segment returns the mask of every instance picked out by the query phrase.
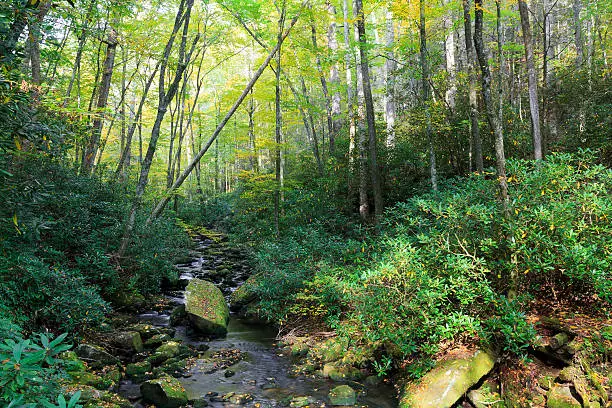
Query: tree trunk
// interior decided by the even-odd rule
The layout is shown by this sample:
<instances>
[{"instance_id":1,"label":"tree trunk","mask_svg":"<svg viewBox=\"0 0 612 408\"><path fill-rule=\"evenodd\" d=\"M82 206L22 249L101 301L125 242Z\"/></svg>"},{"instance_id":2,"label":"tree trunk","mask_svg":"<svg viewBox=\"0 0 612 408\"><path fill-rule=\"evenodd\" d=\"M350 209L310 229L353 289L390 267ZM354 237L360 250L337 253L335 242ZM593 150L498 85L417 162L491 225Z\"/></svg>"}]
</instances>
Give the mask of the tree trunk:
<instances>
[{"instance_id":1,"label":"tree trunk","mask_svg":"<svg viewBox=\"0 0 612 408\"><path fill-rule=\"evenodd\" d=\"M485 49L483 38L483 15L482 0L475 0L475 13L474 44L482 75L481 82L481 91L486 111L489 124L495 135L495 145L497 168L497 174L499 182L500 194L504 216L509 217L509 201L505 161L503 128L495 111L493 100L491 93L491 82L492 78L488 62L488 55Z\"/></svg>"},{"instance_id":2,"label":"tree trunk","mask_svg":"<svg viewBox=\"0 0 612 408\"><path fill-rule=\"evenodd\" d=\"M445 94L445 101L452 118L455 114L456 102L455 102L457 90L456 75L455 37L454 39L455 31L453 24L454 16L452 10L448 10L443 17L446 38L444 44L446 69L448 76L448 88ZM446 3L446 7L450 6L452 2L448 1Z\"/></svg>"},{"instance_id":3,"label":"tree trunk","mask_svg":"<svg viewBox=\"0 0 612 408\"><path fill-rule=\"evenodd\" d=\"M115 178L117 179L126 166L127 168L130 152L132 139L138 125L139 129L140 129L139 123L142 115L142 111L147 98L148 93L159 68L161 62L158 62L155 67L154 70L149 77L146 83L136 112L127 132L125 144L125 148L122 152L117 168L115 171ZM142 144L140 140L140 156L139 163L142 163Z\"/></svg>"},{"instance_id":4,"label":"tree trunk","mask_svg":"<svg viewBox=\"0 0 612 408\"><path fill-rule=\"evenodd\" d=\"M528 84L530 108L534 149L534 156L535 160L542 160L542 143L540 125L537 75L535 67L533 51L533 45L529 17L529 11L525 0L519 0L518 3L526 57L528 76Z\"/></svg>"},{"instance_id":5,"label":"tree trunk","mask_svg":"<svg viewBox=\"0 0 612 408\"><path fill-rule=\"evenodd\" d=\"M337 26L335 21L336 15L336 10L329 0L326 4L331 18L331 22L328 31L328 47L330 48L332 55L333 63L330 69L330 81L333 93L331 97L331 104L332 126L329 149L330 156L333 156L335 152L335 139L339 133L342 127L341 110L341 97L339 88L340 84L340 78L337 60L338 48L338 42L336 36Z\"/></svg>"},{"instance_id":6,"label":"tree trunk","mask_svg":"<svg viewBox=\"0 0 612 408\"><path fill-rule=\"evenodd\" d=\"M575 60L575 64L577 69L581 69L583 64L584 56L584 49L581 18L580 16L582 7L582 0L574 0L572 8L573 12L573 19L575 39L576 56Z\"/></svg>"},{"instance_id":7,"label":"tree trunk","mask_svg":"<svg viewBox=\"0 0 612 408\"><path fill-rule=\"evenodd\" d=\"M356 103L357 108L356 113L357 152L359 159L359 214L364 221L368 221L370 216L370 210L368 194L368 153L366 149L366 119L365 96L363 76L363 70L360 69L362 56L360 50L355 53L356 63L356 90L357 88ZM360 35L357 24L355 24L354 33L356 43L360 45ZM353 4L353 12L355 20L359 19L359 10L355 0Z\"/></svg>"},{"instance_id":8,"label":"tree trunk","mask_svg":"<svg viewBox=\"0 0 612 408\"><path fill-rule=\"evenodd\" d=\"M352 62L354 55L350 42L350 26L349 17L348 0L343 0L343 30L345 49L345 71L347 95L347 115L349 131L348 169L347 182L349 201L351 203L354 195L355 156L356 139L357 131L355 116L355 94L352 76ZM362 198L360 192L360 215L361 211ZM365 201L367 209L367 197Z\"/></svg>"},{"instance_id":9,"label":"tree trunk","mask_svg":"<svg viewBox=\"0 0 612 408\"><path fill-rule=\"evenodd\" d=\"M83 173L90 173L93 167L94 162L98 149L105 116L104 111L106 109L111 83L114 67L114 63L117 44L117 33L115 29L111 27L107 40L107 47L106 54L102 76L98 90L98 100L96 106L97 110L93 125L92 133L84 158L82 168Z\"/></svg>"},{"instance_id":10,"label":"tree trunk","mask_svg":"<svg viewBox=\"0 0 612 408\"><path fill-rule=\"evenodd\" d=\"M329 149L330 153L333 153L335 146L335 138L333 122L332 105L326 78L322 68L321 60L318 49L316 34L316 27L315 22L312 18L310 22L311 28L311 37L312 43L316 57L316 65L320 80L324 98L327 120L329 139Z\"/></svg>"},{"instance_id":11,"label":"tree trunk","mask_svg":"<svg viewBox=\"0 0 612 408\"><path fill-rule=\"evenodd\" d=\"M239 97L215 130L204 147L202 148L176 180L171 188L166 191L163 198L158 202L147 221L148 224L155 218L159 216L167 204L172 195L183 183L197 164L208 150L219 134L250 92L255 84L271 61L297 21L299 14L294 17L277 44L270 52L265 60L256 72Z\"/></svg>"},{"instance_id":12,"label":"tree trunk","mask_svg":"<svg viewBox=\"0 0 612 408\"><path fill-rule=\"evenodd\" d=\"M474 67L474 59L471 27L470 4L470 0L462 0L464 15L464 21L465 43L466 49L469 86L470 125L471 135L471 143L473 147L473 160L476 166L476 170L480 173L484 171L482 147L482 142L480 137L478 104L477 99L477 82L476 73Z\"/></svg>"},{"instance_id":13,"label":"tree trunk","mask_svg":"<svg viewBox=\"0 0 612 408\"><path fill-rule=\"evenodd\" d=\"M396 115L395 92L395 77L396 63L393 49L395 42L393 12L389 9L386 14L386 50L387 57L385 61L385 104L386 136L386 146L392 151L395 147L395 125Z\"/></svg>"},{"instance_id":14,"label":"tree trunk","mask_svg":"<svg viewBox=\"0 0 612 408\"><path fill-rule=\"evenodd\" d=\"M156 149L157 142L159 138L163 119L167 111L169 105L178 91L178 87L192 54L199 39L199 34L195 37L190 51L186 54L186 46L188 30L192 8L194 0L181 0L175 21L173 31L166 45L162 61L160 65L159 84L159 98L157 114L151 133L149 145L141 167L139 179L137 184L135 197L133 201L118 254L119 258L123 257L131 240L132 233L135 225L136 215L141 203L148 180L148 176ZM166 92L165 85L165 78L168 62L175 38L182 24L183 26L183 35L180 45L178 65L172 82Z\"/></svg>"},{"instance_id":15,"label":"tree trunk","mask_svg":"<svg viewBox=\"0 0 612 408\"><path fill-rule=\"evenodd\" d=\"M276 184L274 192L274 220L275 230L277 238L280 236L280 208L281 202L280 198L282 183L281 149L282 137L282 122L281 99L281 89L280 82L282 55L282 47L279 45L276 55L275 97L275 174ZM279 10L280 17L278 23L277 43L281 45L284 28L286 8L286 1L283 0L282 6Z\"/></svg>"},{"instance_id":16,"label":"tree trunk","mask_svg":"<svg viewBox=\"0 0 612 408\"><path fill-rule=\"evenodd\" d=\"M428 142L430 179L433 191L438 191L436 160L432 130L431 119L429 104L430 95L429 74L429 67L427 59L427 42L425 20L425 0L419 0L420 8L420 21L419 25L420 41L420 59L422 75L422 98L425 111L426 121L426 137Z\"/></svg>"}]
</instances>

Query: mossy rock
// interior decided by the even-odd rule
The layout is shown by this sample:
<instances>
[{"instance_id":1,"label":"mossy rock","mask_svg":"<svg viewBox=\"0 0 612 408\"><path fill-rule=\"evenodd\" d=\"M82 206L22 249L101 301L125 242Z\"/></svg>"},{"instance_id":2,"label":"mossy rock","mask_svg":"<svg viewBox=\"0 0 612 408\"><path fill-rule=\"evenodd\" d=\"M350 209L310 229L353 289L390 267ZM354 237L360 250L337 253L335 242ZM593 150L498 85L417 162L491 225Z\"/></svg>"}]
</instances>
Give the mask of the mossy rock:
<instances>
[{"instance_id":1,"label":"mossy rock","mask_svg":"<svg viewBox=\"0 0 612 408\"><path fill-rule=\"evenodd\" d=\"M146 304L146 300L144 296L137 292L118 292L111 301L115 308L119 310L134 311L138 311Z\"/></svg>"},{"instance_id":2,"label":"mossy rock","mask_svg":"<svg viewBox=\"0 0 612 408\"><path fill-rule=\"evenodd\" d=\"M94 345L88 344L81 344L76 347L75 352L78 357L85 362L90 366L94 368L100 368L108 365L112 365L120 363L119 359L106 351L102 347Z\"/></svg>"},{"instance_id":3,"label":"mossy rock","mask_svg":"<svg viewBox=\"0 0 612 408\"><path fill-rule=\"evenodd\" d=\"M189 320L194 329L202 334L224 336L227 332L227 326L229 319L229 309L221 291L213 283L198 279L192 279L187 287L185 292L186 302L185 309L188 315Z\"/></svg>"},{"instance_id":4,"label":"mossy rock","mask_svg":"<svg viewBox=\"0 0 612 408\"><path fill-rule=\"evenodd\" d=\"M328 363L323 366L322 373L323 377L328 378L334 381L359 380L364 378L363 374L358 368L351 366L339 366L332 363Z\"/></svg>"},{"instance_id":5,"label":"mossy rock","mask_svg":"<svg viewBox=\"0 0 612 408\"><path fill-rule=\"evenodd\" d=\"M172 337L168 334L163 333L165 334L158 334L154 335L143 343L146 348L153 348L158 347L164 343L164 342L171 341Z\"/></svg>"},{"instance_id":6,"label":"mossy rock","mask_svg":"<svg viewBox=\"0 0 612 408\"><path fill-rule=\"evenodd\" d=\"M160 408L177 408L183 405L186 405L188 401L187 395L184 389L181 385L179 381L169 376L165 376L154 380L150 380L143 383L140 388L144 400L153 404Z\"/></svg>"},{"instance_id":7,"label":"mossy rock","mask_svg":"<svg viewBox=\"0 0 612 408\"><path fill-rule=\"evenodd\" d=\"M186 309L185 305L180 305L178 306L172 310L170 317L169 322L171 326L176 326L180 325L184 322L187 317Z\"/></svg>"},{"instance_id":8,"label":"mossy rock","mask_svg":"<svg viewBox=\"0 0 612 408\"><path fill-rule=\"evenodd\" d=\"M151 363L154 367L164 362L169 359L176 357L180 355L188 350L187 348L183 347L181 343L177 341L170 341L165 343L158 347L152 355L147 358L147 361Z\"/></svg>"},{"instance_id":9,"label":"mossy rock","mask_svg":"<svg viewBox=\"0 0 612 408\"><path fill-rule=\"evenodd\" d=\"M354 389L347 385L342 385L332 389L329 394L329 399L332 406L351 406L356 404L356 393Z\"/></svg>"},{"instance_id":10,"label":"mossy rock","mask_svg":"<svg viewBox=\"0 0 612 408\"><path fill-rule=\"evenodd\" d=\"M148 360L143 362L133 363L126 365L126 375L127 377L136 381L141 381L147 378L148 373L151 371L152 367L151 363Z\"/></svg>"},{"instance_id":11,"label":"mossy rock","mask_svg":"<svg viewBox=\"0 0 612 408\"><path fill-rule=\"evenodd\" d=\"M235 290L232 294L230 298L230 305L231 309L236 311L246 306L257 299L255 290L259 284L260 274L250 276L237 290Z\"/></svg>"},{"instance_id":12,"label":"mossy rock","mask_svg":"<svg viewBox=\"0 0 612 408\"><path fill-rule=\"evenodd\" d=\"M581 408L582 406L580 402L574 398L568 386L557 385L552 387L547 394L547 399L546 408Z\"/></svg>"},{"instance_id":13,"label":"mossy rock","mask_svg":"<svg viewBox=\"0 0 612 408\"><path fill-rule=\"evenodd\" d=\"M410 383L404 387L400 401L400 408L450 408L456 402L473 386L491 371L495 363L495 357L492 353L479 350L469 357L444 361L440 362L418 382Z\"/></svg>"},{"instance_id":14,"label":"mossy rock","mask_svg":"<svg viewBox=\"0 0 612 408\"><path fill-rule=\"evenodd\" d=\"M123 332L115 333L112 338L112 343L118 348L122 351L129 354L138 353L142 352L144 349L143 342L139 332L137 331L127 331Z\"/></svg>"},{"instance_id":15,"label":"mossy rock","mask_svg":"<svg viewBox=\"0 0 612 408\"><path fill-rule=\"evenodd\" d=\"M310 356L320 360L324 363L331 362L339 360L344 356L345 352L349 349L348 340L343 338L338 337L336 338L332 338L327 340L315 347L310 350L309 355Z\"/></svg>"}]
</instances>

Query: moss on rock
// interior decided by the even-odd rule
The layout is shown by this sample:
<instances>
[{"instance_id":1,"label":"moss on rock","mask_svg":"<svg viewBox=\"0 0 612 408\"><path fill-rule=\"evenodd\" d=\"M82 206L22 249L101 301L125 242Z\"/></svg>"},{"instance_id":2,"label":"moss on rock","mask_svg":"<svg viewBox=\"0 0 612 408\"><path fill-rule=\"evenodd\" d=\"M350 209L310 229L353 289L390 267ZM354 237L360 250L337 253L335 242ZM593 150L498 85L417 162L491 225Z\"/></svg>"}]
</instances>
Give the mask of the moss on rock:
<instances>
[{"instance_id":1,"label":"moss on rock","mask_svg":"<svg viewBox=\"0 0 612 408\"><path fill-rule=\"evenodd\" d=\"M198 279L192 279L187 287L185 292L186 300L185 309L188 315L189 320L194 328L196 330L202 334L215 335L225 335L227 332L227 324L229 320L229 310L222 293L213 283Z\"/></svg>"}]
</instances>

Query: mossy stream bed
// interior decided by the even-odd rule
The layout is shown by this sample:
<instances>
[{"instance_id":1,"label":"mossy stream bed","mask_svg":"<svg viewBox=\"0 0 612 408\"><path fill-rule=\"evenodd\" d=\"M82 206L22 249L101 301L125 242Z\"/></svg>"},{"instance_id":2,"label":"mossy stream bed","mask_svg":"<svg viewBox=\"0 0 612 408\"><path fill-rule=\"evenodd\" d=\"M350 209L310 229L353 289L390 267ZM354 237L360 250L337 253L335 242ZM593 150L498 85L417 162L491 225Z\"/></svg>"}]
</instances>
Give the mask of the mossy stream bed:
<instances>
[{"instance_id":1,"label":"mossy stream bed","mask_svg":"<svg viewBox=\"0 0 612 408\"><path fill-rule=\"evenodd\" d=\"M308 376L295 374L290 356L276 345L278 332L274 327L261 322L245 320L232 313L227 328L227 335L217 339L204 338L196 333L184 322L174 323L176 330L174 339L193 349L206 350L198 358L193 358L178 379L185 391L191 406L228 407L232 406L263 407L292 406L328 406L332 404L329 397L331 390L345 384L355 390L357 398L356 406L378 407L385 408L398 406L393 387L383 383L368 386L352 381L334 381L315 374ZM192 259L178 265L183 285L191 279L196 278L214 282L227 298L247 279L251 272L244 254L217 239L197 235L194 239L196 246L191 254ZM169 327L171 323L171 312L152 312L139 315L139 321L158 327ZM120 393L133 399L139 392L137 384L127 381L122 384ZM178 307L185 302L184 293L181 289L167 292L168 298Z\"/></svg>"}]
</instances>

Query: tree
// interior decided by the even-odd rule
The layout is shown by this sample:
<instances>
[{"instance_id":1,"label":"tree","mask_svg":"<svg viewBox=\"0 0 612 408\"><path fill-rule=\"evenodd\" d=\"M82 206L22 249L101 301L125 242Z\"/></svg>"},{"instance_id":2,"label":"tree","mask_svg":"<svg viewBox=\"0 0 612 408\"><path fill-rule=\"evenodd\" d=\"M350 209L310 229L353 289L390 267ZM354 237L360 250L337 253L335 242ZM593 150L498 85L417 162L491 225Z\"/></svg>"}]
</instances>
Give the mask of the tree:
<instances>
[{"instance_id":1,"label":"tree","mask_svg":"<svg viewBox=\"0 0 612 408\"><path fill-rule=\"evenodd\" d=\"M471 139L471 158L473 157L476 169L480 174L484 171L482 145L479 126L478 113L476 73L474 67L474 51L472 39L472 34L470 8L470 0L462 0L463 9L465 41L467 64L469 87L469 108ZM472 164L472 160L470 160L470 165Z\"/></svg>"},{"instance_id":2,"label":"tree","mask_svg":"<svg viewBox=\"0 0 612 408\"><path fill-rule=\"evenodd\" d=\"M424 107L426 120L426 138L428 142L429 156L429 167L431 187L435 192L438 188L436 161L430 110L429 111L430 88L429 80L430 82L429 66L427 58L427 44L425 12L425 0L419 0L419 24L420 46L420 54L422 93L422 102Z\"/></svg>"},{"instance_id":3,"label":"tree","mask_svg":"<svg viewBox=\"0 0 612 408\"><path fill-rule=\"evenodd\" d=\"M148 180L149 173L155 152L161 129L161 125L169 105L176 95L183 73L190 61L192 55L199 40L199 34L194 37L190 50L187 50L188 29L194 0L181 0L176 16L173 30L165 48L163 57L160 66L157 115L151 133L148 149L143 161L134 199L130 210L119 250L117 254L118 258L123 257L130 242L136 219L136 214L141 204L142 199ZM168 63L175 39L182 25L183 33L180 44L179 53L179 62L173 78L167 90L165 86L166 74Z\"/></svg>"},{"instance_id":4,"label":"tree","mask_svg":"<svg viewBox=\"0 0 612 408\"><path fill-rule=\"evenodd\" d=\"M504 148L504 140L503 129L495 110L491 92L491 84L492 78L488 62L488 55L485 49L483 38L483 11L482 0L475 0L475 15L474 38L474 44L481 72L481 91L487 115L488 122L495 136L495 146L497 169L497 174L499 182L500 194L504 216L509 218L509 200L506 170L506 162Z\"/></svg>"},{"instance_id":5,"label":"tree","mask_svg":"<svg viewBox=\"0 0 612 408\"><path fill-rule=\"evenodd\" d=\"M528 79L529 101L532 127L532 131L534 152L534 157L537 161L542 159L542 140L541 136L539 108L537 72L535 68L533 47L533 43L529 18L529 12L528 7L524 0L519 0L518 3L525 50L526 60L528 75Z\"/></svg>"}]
</instances>

